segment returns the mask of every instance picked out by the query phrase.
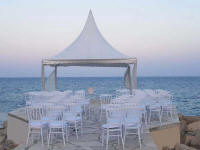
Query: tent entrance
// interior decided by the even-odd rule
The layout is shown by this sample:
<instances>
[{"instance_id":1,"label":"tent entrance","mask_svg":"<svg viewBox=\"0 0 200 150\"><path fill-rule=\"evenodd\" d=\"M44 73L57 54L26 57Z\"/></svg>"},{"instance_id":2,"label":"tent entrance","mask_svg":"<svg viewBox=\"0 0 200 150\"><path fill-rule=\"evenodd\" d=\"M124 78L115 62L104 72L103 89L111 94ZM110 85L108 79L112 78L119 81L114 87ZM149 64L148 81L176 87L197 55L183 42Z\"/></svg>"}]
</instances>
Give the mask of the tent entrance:
<instances>
[{"instance_id":1,"label":"tent entrance","mask_svg":"<svg viewBox=\"0 0 200 150\"><path fill-rule=\"evenodd\" d=\"M54 69L47 78L45 81L45 66L46 65L42 64L42 72L41 76L42 84L42 90L45 91L53 91L57 89L57 67L59 66L52 66L52 65L50 66L55 68ZM136 77L137 65L135 64L133 68L133 72L131 75L131 65L128 65L126 68L126 69L123 79L125 88L129 89L130 90L130 94L132 95L132 91L133 87L135 89L137 88ZM88 67L87 65L86 67Z\"/></svg>"}]
</instances>

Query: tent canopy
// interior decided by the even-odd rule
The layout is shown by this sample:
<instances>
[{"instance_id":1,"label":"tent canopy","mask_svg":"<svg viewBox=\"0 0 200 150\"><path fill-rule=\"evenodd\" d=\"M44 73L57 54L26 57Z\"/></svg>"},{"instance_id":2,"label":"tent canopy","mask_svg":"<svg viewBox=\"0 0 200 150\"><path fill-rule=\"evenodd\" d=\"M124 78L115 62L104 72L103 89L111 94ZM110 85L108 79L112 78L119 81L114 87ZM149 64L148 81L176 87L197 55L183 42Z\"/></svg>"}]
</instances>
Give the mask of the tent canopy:
<instances>
[{"instance_id":1,"label":"tent canopy","mask_svg":"<svg viewBox=\"0 0 200 150\"><path fill-rule=\"evenodd\" d=\"M129 73L130 71L130 64L134 64L134 76L136 77L137 59L135 58L128 57L112 47L104 38L99 31L96 24L91 10L90 10L86 23L81 33L75 41L65 49L55 56L49 59L46 59L42 60L42 81L43 89L45 89L44 72L44 66L46 65L58 67L56 66L82 66L103 67L125 67L129 68ZM134 84L136 87L136 80L137 79L132 79L134 80ZM129 88L132 88L130 84L129 84Z\"/></svg>"},{"instance_id":2,"label":"tent canopy","mask_svg":"<svg viewBox=\"0 0 200 150\"><path fill-rule=\"evenodd\" d=\"M99 31L96 24L92 13L91 10L90 10L86 23L81 33L75 41L69 46L61 52L52 58L53 59L112 59L131 58L127 56L114 49L104 38Z\"/></svg>"}]
</instances>

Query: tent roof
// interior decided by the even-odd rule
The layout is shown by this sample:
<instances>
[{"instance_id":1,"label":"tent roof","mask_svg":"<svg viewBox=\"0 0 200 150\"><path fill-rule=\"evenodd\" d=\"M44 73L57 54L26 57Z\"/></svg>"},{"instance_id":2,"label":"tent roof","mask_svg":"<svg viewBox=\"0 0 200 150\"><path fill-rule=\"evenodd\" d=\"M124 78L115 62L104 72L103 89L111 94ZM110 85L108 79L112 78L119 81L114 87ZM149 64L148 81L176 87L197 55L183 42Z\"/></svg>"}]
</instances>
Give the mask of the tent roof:
<instances>
[{"instance_id":1,"label":"tent roof","mask_svg":"<svg viewBox=\"0 0 200 150\"><path fill-rule=\"evenodd\" d=\"M43 65L60 66L89 66L110 67L126 67L130 64L136 64L138 59L129 57L121 53L112 47L103 37L99 31L97 27L93 16L91 10L90 10L86 23L81 33L77 39L68 47L58 54L50 59L44 59L42 62Z\"/></svg>"},{"instance_id":2,"label":"tent roof","mask_svg":"<svg viewBox=\"0 0 200 150\"><path fill-rule=\"evenodd\" d=\"M58 54L55 56L51 58L54 59L112 59L131 58L121 53L112 47L104 38L99 31L96 24L91 10L90 10L86 23L81 33L77 39L69 46Z\"/></svg>"}]
</instances>

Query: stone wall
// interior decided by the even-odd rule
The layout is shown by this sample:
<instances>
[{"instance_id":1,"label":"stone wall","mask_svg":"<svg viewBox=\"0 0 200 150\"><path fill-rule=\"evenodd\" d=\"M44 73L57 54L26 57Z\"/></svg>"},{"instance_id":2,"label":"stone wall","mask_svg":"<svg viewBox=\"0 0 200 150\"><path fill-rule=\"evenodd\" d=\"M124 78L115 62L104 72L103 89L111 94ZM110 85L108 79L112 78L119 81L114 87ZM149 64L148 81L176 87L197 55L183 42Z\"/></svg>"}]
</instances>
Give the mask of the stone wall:
<instances>
[{"instance_id":1,"label":"stone wall","mask_svg":"<svg viewBox=\"0 0 200 150\"><path fill-rule=\"evenodd\" d=\"M0 128L0 150L11 150L15 148L16 146L17 148L17 144L15 144L12 140L8 140L7 137L7 122L6 120L3 124L2 128Z\"/></svg>"}]
</instances>

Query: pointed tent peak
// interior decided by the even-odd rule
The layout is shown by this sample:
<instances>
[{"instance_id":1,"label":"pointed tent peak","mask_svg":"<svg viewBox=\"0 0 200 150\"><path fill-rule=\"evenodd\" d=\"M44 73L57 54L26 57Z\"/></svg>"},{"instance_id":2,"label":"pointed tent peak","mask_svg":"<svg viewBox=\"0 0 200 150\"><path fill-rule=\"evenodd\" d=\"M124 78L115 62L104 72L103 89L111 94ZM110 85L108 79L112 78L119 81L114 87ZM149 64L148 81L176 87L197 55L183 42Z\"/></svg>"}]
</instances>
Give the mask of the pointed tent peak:
<instances>
[{"instance_id":1,"label":"pointed tent peak","mask_svg":"<svg viewBox=\"0 0 200 150\"><path fill-rule=\"evenodd\" d=\"M87 20L86 22L94 20L93 21L95 20L91 9L90 9Z\"/></svg>"},{"instance_id":2,"label":"pointed tent peak","mask_svg":"<svg viewBox=\"0 0 200 150\"><path fill-rule=\"evenodd\" d=\"M90 9L87 20L83 29L80 35L79 36L72 44L57 55L52 58L55 59L112 59L127 58L131 58L121 53L112 47L104 38L100 32L96 24L91 10Z\"/></svg>"},{"instance_id":3,"label":"pointed tent peak","mask_svg":"<svg viewBox=\"0 0 200 150\"><path fill-rule=\"evenodd\" d=\"M96 23L91 9L90 9L87 19L87 20L85 24L84 28L88 27L88 28L92 28L96 27L94 28L98 29ZM88 30L89 30L90 29L88 29Z\"/></svg>"},{"instance_id":4,"label":"pointed tent peak","mask_svg":"<svg viewBox=\"0 0 200 150\"><path fill-rule=\"evenodd\" d=\"M89 11L88 18L90 18L94 20L94 18L91 8Z\"/></svg>"},{"instance_id":5,"label":"pointed tent peak","mask_svg":"<svg viewBox=\"0 0 200 150\"><path fill-rule=\"evenodd\" d=\"M89 20L94 20L94 18L91 8L89 11L88 17L86 22Z\"/></svg>"},{"instance_id":6,"label":"pointed tent peak","mask_svg":"<svg viewBox=\"0 0 200 150\"><path fill-rule=\"evenodd\" d=\"M89 15L93 15L92 12L91 8L89 11Z\"/></svg>"}]
</instances>

